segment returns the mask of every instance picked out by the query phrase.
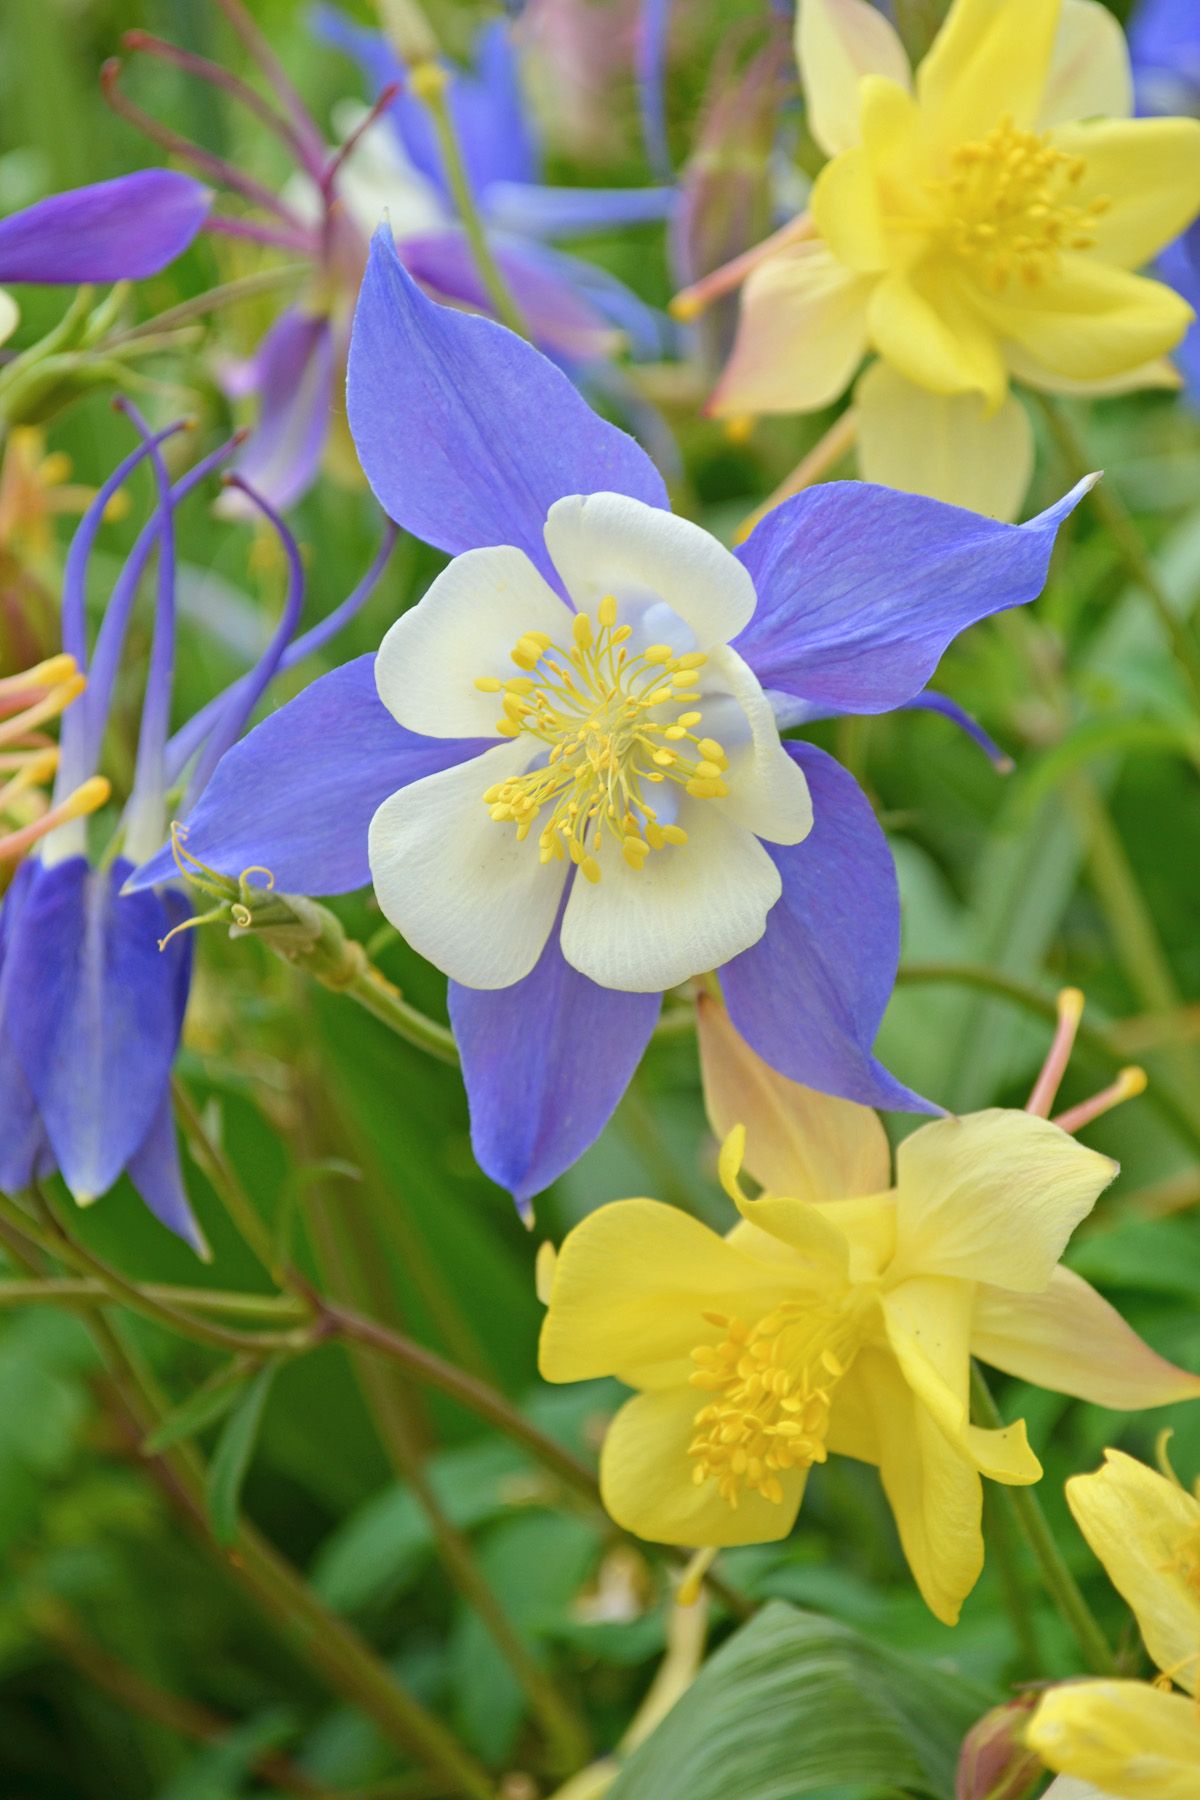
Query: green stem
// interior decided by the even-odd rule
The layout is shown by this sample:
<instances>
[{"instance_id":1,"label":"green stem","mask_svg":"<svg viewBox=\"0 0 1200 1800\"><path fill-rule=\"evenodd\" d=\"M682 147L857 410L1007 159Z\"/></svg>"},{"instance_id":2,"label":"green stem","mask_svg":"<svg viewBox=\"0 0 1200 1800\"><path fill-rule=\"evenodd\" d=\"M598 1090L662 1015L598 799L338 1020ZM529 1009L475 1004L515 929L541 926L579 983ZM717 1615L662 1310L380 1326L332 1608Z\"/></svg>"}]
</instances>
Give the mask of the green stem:
<instances>
[{"instance_id":1,"label":"green stem","mask_svg":"<svg viewBox=\"0 0 1200 1800\"><path fill-rule=\"evenodd\" d=\"M45 1253L95 1281L111 1301L118 1302L174 1332L216 1349L259 1357L269 1354L293 1354L310 1346L313 1335L308 1327L280 1333L263 1332L247 1333L195 1317L136 1284L69 1237L57 1218L46 1208L46 1225L39 1225L22 1208L6 1196L0 1195L0 1218Z\"/></svg>"},{"instance_id":2,"label":"green stem","mask_svg":"<svg viewBox=\"0 0 1200 1800\"><path fill-rule=\"evenodd\" d=\"M103 348L110 351L191 322L223 307L256 298L296 283L308 273L307 265L299 263L256 273L217 286L187 300L125 331L108 338Z\"/></svg>"},{"instance_id":3,"label":"green stem","mask_svg":"<svg viewBox=\"0 0 1200 1800\"><path fill-rule=\"evenodd\" d=\"M290 1296L260 1295L147 1283L139 1285L139 1293L146 1298L169 1307L250 1319L304 1321L309 1315L300 1301ZM110 1289L94 1278L66 1277L41 1280L0 1280L0 1308L39 1303L79 1304L85 1307L110 1304L115 1299Z\"/></svg>"},{"instance_id":4,"label":"green stem","mask_svg":"<svg viewBox=\"0 0 1200 1800\"><path fill-rule=\"evenodd\" d=\"M1021 1679L1032 1680L1044 1675L1044 1666L1035 1623L1028 1599L1012 1536L1013 1521L1004 1497L993 1484L985 1488L985 1514L989 1550L995 1558L999 1582L1018 1649Z\"/></svg>"},{"instance_id":5,"label":"green stem","mask_svg":"<svg viewBox=\"0 0 1200 1800\"><path fill-rule=\"evenodd\" d=\"M528 329L494 257L480 216L448 105L447 92L451 77L438 62L426 61L417 64L410 69L411 89L424 104L431 117L451 194L482 283L497 318L518 336L529 337Z\"/></svg>"},{"instance_id":6,"label":"green stem","mask_svg":"<svg viewBox=\"0 0 1200 1800\"><path fill-rule=\"evenodd\" d=\"M545 1733L553 1767L562 1774L587 1763L592 1745L586 1724L534 1658L524 1638L516 1630L476 1560L470 1541L447 1515L427 1472L420 1422L413 1417L413 1395L407 1381L375 1363L363 1350L350 1349L364 1397L397 1472L410 1488L427 1519L448 1576L480 1620L517 1679ZM361 1218L355 1206L340 1207L335 1213L318 1198L310 1212L324 1257L339 1289L379 1313L391 1300L379 1275L374 1244L361 1229Z\"/></svg>"},{"instance_id":7,"label":"green stem","mask_svg":"<svg viewBox=\"0 0 1200 1800\"><path fill-rule=\"evenodd\" d=\"M932 983L950 983L975 988L1007 999L1053 1024L1057 1017L1055 999L1045 995L1036 987L999 971L970 963L931 962L903 965L897 972L897 985ZM1200 1128L1161 1083L1151 1082L1143 1098L1173 1130L1196 1151L1200 1152ZM1083 1021L1076 1036L1080 1047L1119 1069L1129 1061L1121 1045L1107 1033Z\"/></svg>"},{"instance_id":8,"label":"green stem","mask_svg":"<svg viewBox=\"0 0 1200 1800\"><path fill-rule=\"evenodd\" d=\"M250 1594L287 1640L334 1691L374 1720L391 1744L451 1783L449 1791L470 1800L495 1800L495 1787L484 1769L457 1742L444 1725L411 1696L353 1628L324 1605L299 1574L250 1524L242 1523L233 1547L224 1552L209 1531L204 1503L204 1466L192 1446L180 1445L149 1461L164 1474L167 1491L178 1501L214 1559ZM153 1380L108 1319L97 1314L92 1325L112 1378L142 1442L152 1433L168 1409Z\"/></svg>"},{"instance_id":9,"label":"green stem","mask_svg":"<svg viewBox=\"0 0 1200 1800\"><path fill-rule=\"evenodd\" d=\"M225 1207L237 1231L262 1267L275 1278L279 1279L275 1249L270 1233L246 1192L228 1156L209 1134L200 1113L182 1081L173 1076L171 1086L175 1114L192 1157Z\"/></svg>"},{"instance_id":10,"label":"green stem","mask_svg":"<svg viewBox=\"0 0 1200 1800\"><path fill-rule=\"evenodd\" d=\"M1104 479L1091 490L1090 501L1117 551L1132 582L1145 593L1192 689L1195 698L1200 704L1200 649L1185 620L1179 617L1154 567L1135 522L1114 487ZM1077 481L1092 470L1087 451L1062 403L1045 395L1036 396L1072 478Z\"/></svg>"},{"instance_id":11,"label":"green stem","mask_svg":"<svg viewBox=\"0 0 1200 1800\"><path fill-rule=\"evenodd\" d=\"M1060 1552L1033 1487L1006 1487L1002 1490L1016 1524L1038 1566L1046 1590L1074 1637L1087 1668L1096 1675L1113 1675L1116 1671L1116 1661L1101 1629ZM981 1369L972 1362L971 1377L972 1409L979 1423L989 1429L1003 1429L1004 1423Z\"/></svg>"}]
</instances>

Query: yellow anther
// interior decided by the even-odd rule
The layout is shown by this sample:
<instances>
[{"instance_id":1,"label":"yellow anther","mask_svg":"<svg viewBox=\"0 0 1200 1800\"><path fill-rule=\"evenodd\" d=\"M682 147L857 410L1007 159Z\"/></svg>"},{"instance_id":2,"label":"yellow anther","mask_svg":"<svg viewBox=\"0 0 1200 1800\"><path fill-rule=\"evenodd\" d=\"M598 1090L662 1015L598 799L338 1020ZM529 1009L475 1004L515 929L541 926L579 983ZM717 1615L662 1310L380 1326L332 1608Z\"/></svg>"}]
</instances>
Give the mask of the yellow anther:
<instances>
[{"instance_id":1,"label":"yellow anther","mask_svg":"<svg viewBox=\"0 0 1200 1800\"><path fill-rule=\"evenodd\" d=\"M572 633L577 648L582 651L590 649L594 640L594 636L590 618L586 614L578 613L573 620Z\"/></svg>"},{"instance_id":2,"label":"yellow anther","mask_svg":"<svg viewBox=\"0 0 1200 1800\"><path fill-rule=\"evenodd\" d=\"M601 872L599 864L593 855L584 855L579 864L581 874L593 885L599 882L601 877Z\"/></svg>"},{"instance_id":3,"label":"yellow anther","mask_svg":"<svg viewBox=\"0 0 1200 1800\"><path fill-rule=\"evenodd\" d=\"M705 781L720 781L721 771L719 764L705 760L698 763L696 767L696 775Z\"/></svg>"},{"instance_id":4,"label":"yellow anther","mask_svg":"<svg viewBox=\"0 0 1200 1800\"><path fill-rule=\"evenodd\" d=\"M689 652L677 658L679 668L695 670L703 667L708 661L707 653L699 652Z\"/></svg>"},{"instance_id":5,"label":"yellow anther","mask_svg":"<svg viewBox=\"0 0 1200 1800\"><path fill-rule=\"evenodd\" d=\"M673 661L674 653L671 645L661 644L654 644L649 646L642 652L643 660L647 663L653 665L660 665Z\"/></svg>"},{"instance_id":6,"label":"yellow anther","mask_svg":"<svg viewBox=\"0 0 1200 1800\"><path fill-rule=\"evenodd\" d=\"M599 623L606 628L611 628L616 624L617 614L617 602L615 596L610 594L603 597L600 602L597 613Z\"/></svg>"},{"instance_id":7,"label":"yellow anther","mask_svg":"<svg viewBox=\"0 0 1200 1800\"><path fill-rule=\"evenodd\" d=\"M702 757L709 761L723 768L727 762L726 754L721 744L710 736L699 739L697 747Z\"/></svg>"},{"instance_id":8,"label":"yellow anther","mask_svg":"<svg viewBox=\"0 0 1200 1800\"><path fill-rule=\"evenodd\" d=\"M699 712L694 711L690 711L680 715L677 721L677 725L686 729L690 729L701 721L703 715Z\"/></svg>"},{"instance_id":9,"label":"yellow anther","mask_svg":"<svg viewBox=\"0 0 1200 1800\"><path fill-rule=\"evenodd\" d=\"M484 677L476 678L474 685L477 690L486 694L494 694L501 691L502 684L496 677Z\"/></svg>"},{"instance_id":10,"label":"yellow anther","mask_svg":"<svg viewBox=\"0 0 1200 1800\"><path fill-rule=\"evenodd\" d=\"M681 846L687 843L689 837L685 829L673 824L662 827L662 836L667 844L675 846Z\"/></svg>"}]
</instances>

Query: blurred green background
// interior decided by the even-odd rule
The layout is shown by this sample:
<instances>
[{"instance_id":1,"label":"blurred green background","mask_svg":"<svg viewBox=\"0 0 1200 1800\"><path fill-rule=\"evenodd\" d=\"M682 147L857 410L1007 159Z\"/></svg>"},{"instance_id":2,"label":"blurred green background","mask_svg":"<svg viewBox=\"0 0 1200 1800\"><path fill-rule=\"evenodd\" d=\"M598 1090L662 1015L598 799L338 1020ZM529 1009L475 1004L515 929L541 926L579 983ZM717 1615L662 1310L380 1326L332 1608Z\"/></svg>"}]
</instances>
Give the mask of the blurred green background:
<instances>
[{"instance_id":1,"label":"blurred green background","mask_svg":"<svg viewBox=\"0 0 1200 1800\"><path fill-rule=\"evenodd\" d=\"M1200 729L1144 597L1129 582L1112 539L1085 507L1065 527L1048 593L1030 610L977 627L946 659L936 685L973 711L1017 761L1005 778L942 719L913 713L822 728L818 734L862 779L889 829L905 895L905 966L879 1049L900 1077L955 1109L1023 1101L1049 1038L1048 1007L1063 983L1085 989L1091 1026L1063 1090L1068 1104L1104 1085L1119 1060L1145 1064L1150 1091L1085 1134L1124 1168L1069 1257L1165 1356L1200 1368L1200 782ZM0 1313L0 1791L6 1800L210 1800L278 1793L432 1794L359 1714L332 1698L193 1541L141 1468L84 1322L69 1313L7 1306ZM545 1391L535 1377L534 1250L599 1202L651 1193L725 1224L689 1037L657 1041L605 1137L541 1204L532 1236L472 1163L460 1079L253 945L203 932L180 1076L265 1219L289 1218L296 1257L311 1274L509 1393L550 1433L591 1457L616 1390ZM604 1521L460 1408L331 1346L285 1366L271 1390L243 1496L248 1514L522 1800L551 1787L519 1686L477 1620L457 1599L373 1416L398 1412L518 1632L587 1715L597 1750L613 1746L646 1688L664 1646L663 1568L605 1531ZM143 26L246 71L240 47L206 0L6 0L0 11L0 210L155 160L153 151L100 102L97 73L128 27ZM983 1703L1029 1662L1006 1620L995 1553L955 1632L929 1618L910 1583L874 1472L839 1459L814 1473L799 1528L785 1545L729 1553L721 1563L742 1590L815 1609L976 1682ZM1185 612L1200 598L1200 428L1179 399L1154 395L1073 410L1088 455L1136 515L1169 596ZM243 526L216 525L203 498L182 515L181 718L244 666L278 617L283 575L268 547ZM1183 1478L1200 1473L1200 1409L1130 1420L1007 1383L998 1388L1006 1414L1023 1413L1047 1472L1041 1495L1069 1560L1114 1635L1125 1617L1066 1516L1061 1483L1115 1442L1147 1457L1164 1423ZM85 1242L138 1279L255 1290L263 1278L193 1161L188 1185L216 1256L202 1271L122 1187L77 1221ZM774 421L738 447L685 403L671 410L687 474L676 484L683 509L724 533L790 468L823 421ZM344 598L373 552L379 523L365 492L330 476L298 510L314 619ZM127 78L143 105L270 182L286 177L276 146L209 91L149 64ZM14 665L54 645L57 577L70 525L64 521L32 572L0 547L0 652ZM681 156L694 141L721 32L757 28L757 6L692 5L672 72L671 129ZM337 97L360 92L356 71L310 38L303 4L257 0L253 10L321 120ZM561 118L550 140L551 169L565 180L643 181L631 71L613 82L604 148L574 146ZM194 411L205 446L232 422L212 373L215 333L155 371L154 415ZM435 553L406 540L372 602L335 648L338 659L369 650L440 565ZM102 480L126 445L106 395L94 394L48 429L84 484ZM369 898L337 908L416 1004L444 1019L444 982L389 936ZM126 1334L175 1404L209 1376L214 1354L131 1319ZM601 236L583 249L661 305L673 284L659 235ZM203 240L134 302L146 318L250 265ZM1030 1635L1045 1673L1073 1673L1077 1656L1017 1552ZM134 634L110 760L128 767L149 619ZM145 486L129 518L105 531L90 597L98 608L141 517ZM222 351L245 354L270 319L266 301L241 307L218 324ZM1074 478L1045 432L1032 511ZM432 12L448 44L462 50L481 12L442 4ZM27 292L23 344L60 316L62 295ZM367 1292L343 1284L354 1247L366 1246ZM717 1610L713 1643L733 1624Z\"/></svg>"}]
</instances>

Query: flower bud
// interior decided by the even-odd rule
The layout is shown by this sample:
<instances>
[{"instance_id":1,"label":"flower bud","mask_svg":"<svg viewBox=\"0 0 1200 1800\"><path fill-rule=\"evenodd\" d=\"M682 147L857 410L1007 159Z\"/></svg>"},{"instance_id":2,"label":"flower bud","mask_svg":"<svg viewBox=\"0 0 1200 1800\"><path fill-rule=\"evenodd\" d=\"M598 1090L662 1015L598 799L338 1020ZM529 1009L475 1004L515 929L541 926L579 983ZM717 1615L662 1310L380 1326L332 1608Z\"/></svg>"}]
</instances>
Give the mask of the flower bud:
<instances>
[{"instance_id":1,"label":"flower bud","mask_svg":"<svg viewBox=\"0 0 1200 1800\"><path fill-rule=\"evenodd\" d=\"M1030 1800L1045 1772L1041 1759L1024 1742L1025 1726L1039 1696L1031 1692L990 1710L967 1733L960 1752L955 1791L956 1800Z\"/></svg>"}]
</instances>

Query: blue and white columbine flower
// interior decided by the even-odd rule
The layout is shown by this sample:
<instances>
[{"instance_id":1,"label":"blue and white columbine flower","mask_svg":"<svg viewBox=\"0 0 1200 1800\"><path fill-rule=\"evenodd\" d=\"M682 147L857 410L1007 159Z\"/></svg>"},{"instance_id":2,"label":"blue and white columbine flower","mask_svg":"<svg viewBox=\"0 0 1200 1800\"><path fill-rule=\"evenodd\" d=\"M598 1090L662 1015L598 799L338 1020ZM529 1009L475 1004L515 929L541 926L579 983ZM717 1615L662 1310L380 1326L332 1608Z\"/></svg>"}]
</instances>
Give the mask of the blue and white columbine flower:
<instances>
[{"instance_id":1,"label":"blue and white columbine flower","mask_svg":"<svg viewBox=\"0 0 1200 1800\"><path fill-rule=\"evenodd\" d=\"M332 894L373 880L384 913L446 974L481 1166L526 1202L594 1140L625 1089L658 1016L662 990L716 968L736 1028L771 1065L806 1085L875 1106L929 1110L871 1054L899 960L898 900L890 853L865 796L839 764L809 743L781 740L779 722L941 701L922 692L944 649L965 625L1040 591L1057 528L1084 486L1028 525L1013 527L892 490L842 482L803 492L770 513L736 555L671 510L659 473L632 439L591 413L567 379L530 346L491 321L438 306L419 292L384 232L375 241L354 324L348 414L364 471L390 517L454 557L379 650L320 679L227 754L189 824L191 848L221 873L266 864L283 890ZM160 855L138 878L158 880L169 866Z\"/></svg>"},{"instance_id":2,"label":"blue and white columbine flower","mask_svg":"<svg viewBox=\"0 0 1200 1800\"><path fill-rule=\"evenodd\" d=\"M1146 114L1177 114L1200 117L1200 10L1193 0L1141 0L1129 23L1129 44L1139 113ZM1200 313L1200 219L1158 257L1158 272L1196 311ZM1185 379L1188 395L1194 405L1200 405L1200 322L1194 322L1173 355Z\"/></svg>"},{"instance_id":3,"label":"blue and white columbine flower","mask_svg":"<svg viewBox=\"0 0 1200 1800\"><path fill-rule=\"evenodd\" d=\"M63 717L55 796L57 803L86 786L97 770L127 629L139 584L156 549L158 559L155 628L144 696L134 779L110 853L93 862L82 817L56 827L18 870L0 905L0 1188L15 1193L57 1170L80 1205L102 1196L125 1172L159 1221L204 1255L205 1243L184 1191L171 1112L170 1079L186 1009L191 973L190 907L178 889L160 884L130 894L123 891L136 866L159 846L167 826L167 794L185 775L193 802L242 728L274 674L319 646L369 594L395 537L390 533L379 558L356 592L323 622L296 639L304 586L300 552L275 513L259 498L255 502L282 537L290 571L288 595L279 625L255 666L173 735L168 734L175 655L174 510L236 447L226 444L171 484L159 448L180 426L150 436L127 406L144 439L97 493L71 544L63 585L63 648L87 674L87 688ZM88 562L106 508L140 462L154 464L160 501L115 582L95 642L88 644L85 598Z\"/></svg>"}]
</instances>

